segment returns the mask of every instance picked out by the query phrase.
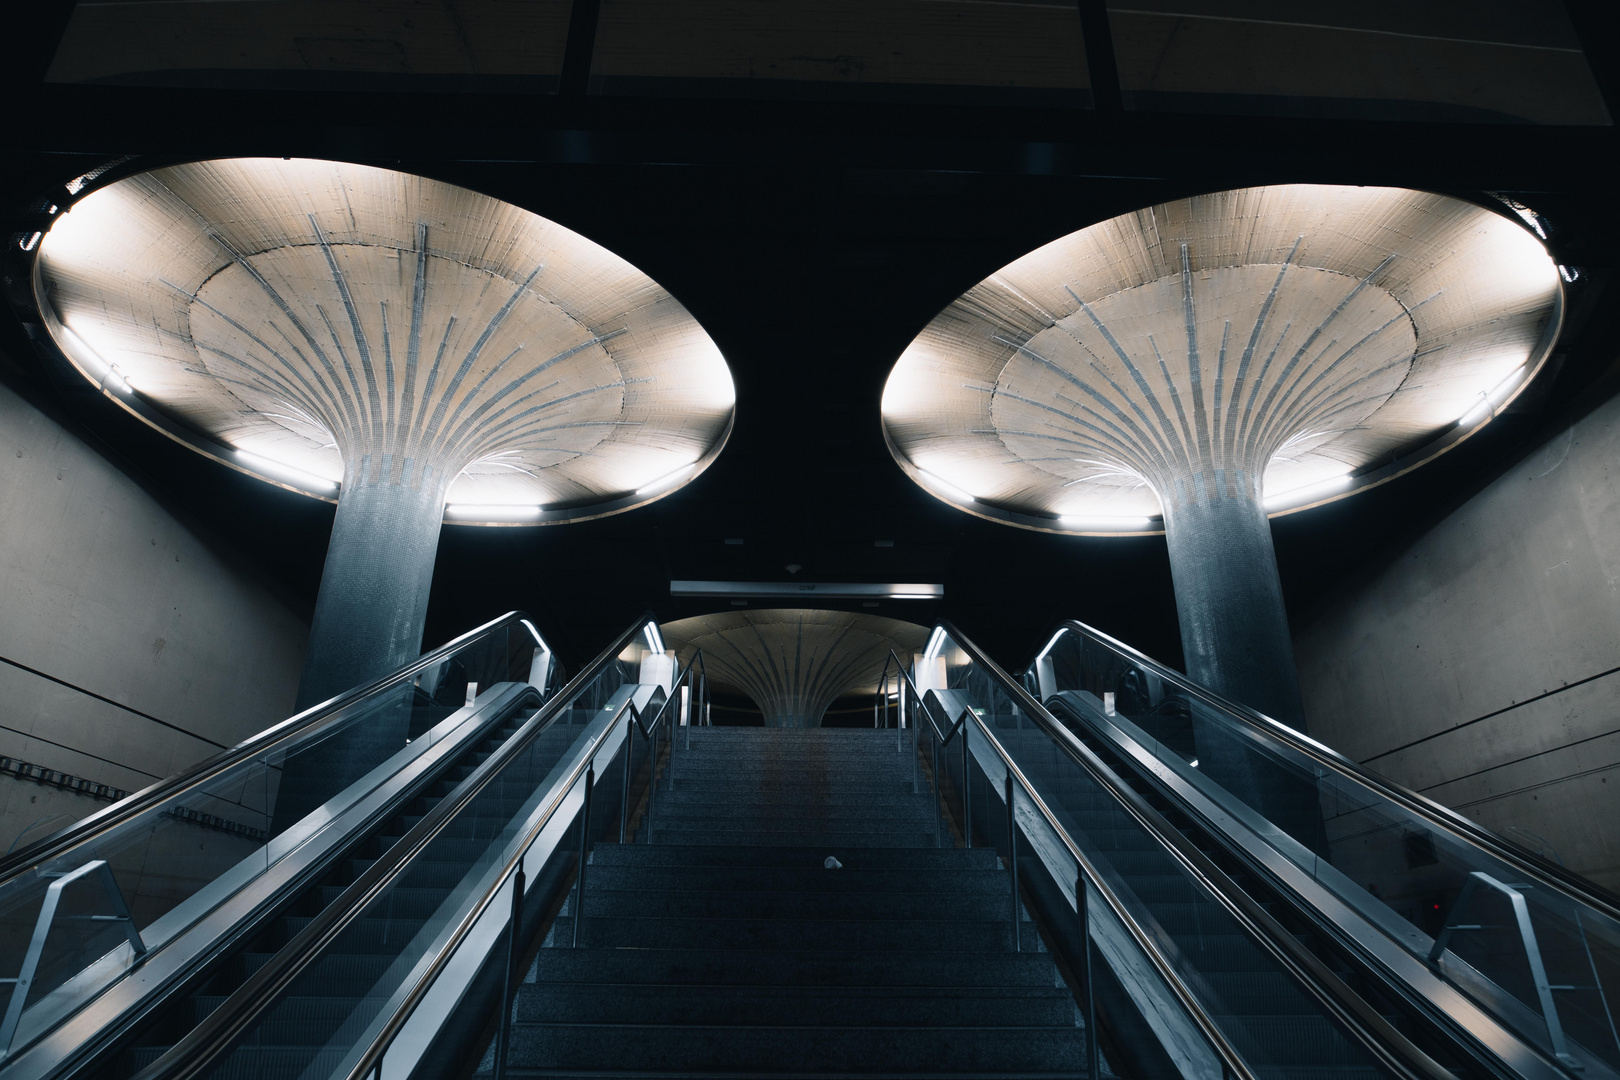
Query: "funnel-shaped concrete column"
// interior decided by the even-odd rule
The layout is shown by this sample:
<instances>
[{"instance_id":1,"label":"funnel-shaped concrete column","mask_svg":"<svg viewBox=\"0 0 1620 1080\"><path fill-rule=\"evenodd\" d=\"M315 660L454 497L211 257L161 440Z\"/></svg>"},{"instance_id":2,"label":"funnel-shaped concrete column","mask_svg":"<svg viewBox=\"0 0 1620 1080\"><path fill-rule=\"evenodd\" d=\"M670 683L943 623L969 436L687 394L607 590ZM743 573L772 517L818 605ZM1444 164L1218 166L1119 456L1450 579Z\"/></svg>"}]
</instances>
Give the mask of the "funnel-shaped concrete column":
<instances>
[{"instance_id":1,"label":"funnel-shaped concrete column","mask_svg":"<svg viewBox=\"0 0 1620 1080\"><path fill-rule=\"evenodd\" d=\"M1460 200L1406 190L1294 186L1228 191L1145 208L1056 240L987 277L933 321L902 355L884 390L884 430L900 466L932 493L968 512L1027 528L1080 534L1165 533L1188 674L1201 683L1288 724L1305 725L1267 514L1304 508L1400 474L1465 438L1523 387L1550 350L1562 312L1559 274L1534 235L1518 220ZM1265 789L1269 778L1228 772L1226 783Z\"/></svg>"},{"instance_id":2,"label":"funnel-shaped concrete column","mask_svg":"<svg viewBox=\"0 0 1620 1080\"><path fill-rule=\"evenodd\" d=\"M761 709L767 727L820 727L827 707L844 695L875 691L882 667L891 648L908 667L912 653L924 646L929 630L920 625L858 613L801 609L763 609L714 614L675 621L661 626L662 635L684 665L700 647L711 687L747 696Z\"/></svg>"},{"instance_id":3,"label":"funnel-shaped concrete column","mask_svg":"<svg viewBox=\"0 0 1620 1080\"><path fill-rule=\"evenodd\" d=\"M442 485L415 486L384 480L368 483L358 477L346 486L334 522L299 690L298 708L303 709L401 666L419 654L444 506Z\"/></svg>"},{"instance_id":4,"label":"funnel-shaped concrete column","mask_svg":"<svg viewBox=\"0 0 1620 1080\"><path fill-rule=\"evenodd\" d=\"M673 297L633 265L576 233L523 209L450 185L386 170L333 162L238 159L180 165L130 177L88 194L59 219L41 245L38 293L42 314L69 362L137 416L234 467L339 504L297 702L302 709L386 674L419 653L441 523L545 525L630 510L676 490L714 460L730 431L735 396L728 369L708 335ZM353 739L328 744L318 765L334 774L358 775L404 744L409 709L380 710ZM282 790L298 789L290 766Z\"/></svg>"},{"instance_id":5,"label":"funnel-shaped concrete column","mask_svg":"<svg viewBox=\"0 0 1620 1080\"><path fill-rule=\"evenodd\" d=\"M1196 681L1295 726L1302 726L1303 714L1269 523L1258 500L1241 496L1230 496L1165 511L1165 525L1187 674Z\"/></svg>"}]
</instances>

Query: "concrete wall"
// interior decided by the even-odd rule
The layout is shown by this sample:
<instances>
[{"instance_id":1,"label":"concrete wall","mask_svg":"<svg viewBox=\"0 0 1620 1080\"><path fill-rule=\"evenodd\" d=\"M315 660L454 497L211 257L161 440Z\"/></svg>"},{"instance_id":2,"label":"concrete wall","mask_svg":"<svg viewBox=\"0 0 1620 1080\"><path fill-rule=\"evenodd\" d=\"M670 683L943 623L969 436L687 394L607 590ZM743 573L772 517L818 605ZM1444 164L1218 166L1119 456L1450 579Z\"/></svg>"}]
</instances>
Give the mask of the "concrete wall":
<instances>
[{"instance_id":1,"label":"concrete wall","mask_svg":"<svg viewBox=\"0 0 1620 1080\"><path fill-rule=\"evenodd\" d=\"M290 715L307 636L307 623L219 547L178 521L132 479L5 386L0 384L0 755L134 791ZM0 853L28 829L24 844L108 804L103 800L0 773Z\"/></svg>"},{"instance_id":2,"label":"concrete wall","mask_svg":"<svg viewBox=\"0 0 1620 1080\"><path fill-rule=\"evenodd\" d=\"M1309 729L1314 736L1369 767L1620 892L1620 402L1618 397L1563 431L1414 542L1394 562L1350 587L1309 625L1296 629L1295 645Z\"/></svg>"}]
</instances>

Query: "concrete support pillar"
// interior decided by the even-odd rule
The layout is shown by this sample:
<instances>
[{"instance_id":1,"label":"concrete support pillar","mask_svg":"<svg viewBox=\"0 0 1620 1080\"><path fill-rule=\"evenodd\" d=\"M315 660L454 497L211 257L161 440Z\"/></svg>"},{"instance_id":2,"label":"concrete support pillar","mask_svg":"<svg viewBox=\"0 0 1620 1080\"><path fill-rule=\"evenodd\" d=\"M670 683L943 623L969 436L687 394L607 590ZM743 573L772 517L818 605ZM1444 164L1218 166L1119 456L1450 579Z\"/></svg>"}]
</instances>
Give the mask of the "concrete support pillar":
<instances>
[{"instance_id":1,"label":"concrete support pillar","mask_svg":"<svg viewBox=\"0 0 1620 1080\"><path fill-rule=\"evenodd\" d=\"M365 459L343 486L312 623L309 646L296 706L301 710L389 672L419 654L444 506L443 494L438 483L368 482L369 459Z\"/></svg>"},{"instance_id":2,"label":"concrete support pillar","mask_svg":"<svg viewBox=\"0 0 1620 1080\"><path fill-rule=\"evenodd\" d=\"M1269 523L1260 500L1241 488L1238 494L1166 506L1165 526L1187 672L1191 679L1296 729L1304 729L1304 716ZM1265 754L1258 746L1195 702L1192 706L1192 725L1200 766L1204 773L1318 854L1328 853L1316 780Z\"/></svg>"},{"instance_id":3,"label":"concrete support pillar","mask_svg":"<svg viewBox=\"0 0 1620 1080\"><path fill-rule=\"evenodd\" d=\"M1187 675L1200 683L1292 727L1303 728L1304 717L1270 527L1261 503L1245 494L1166 506L1165 527Z\"/></svg>"},{"instance_id":4,"label":"concrete support pillar","mask_svg":"<svg viewBox=\"0 0 1620 1080\"><path fill-rule=\"evenodd\" d=\"M299 711L383 676L419 655L444 506L442 486L432 479L416 487L384 477L372 480L367 457L345 478L316 605L297 703ZM274 830L291 825L402 748L409 735L413 689L408 686L376 703L350 727L294 755L284 764L274 815Z\"/></svg>"}]
</instances>

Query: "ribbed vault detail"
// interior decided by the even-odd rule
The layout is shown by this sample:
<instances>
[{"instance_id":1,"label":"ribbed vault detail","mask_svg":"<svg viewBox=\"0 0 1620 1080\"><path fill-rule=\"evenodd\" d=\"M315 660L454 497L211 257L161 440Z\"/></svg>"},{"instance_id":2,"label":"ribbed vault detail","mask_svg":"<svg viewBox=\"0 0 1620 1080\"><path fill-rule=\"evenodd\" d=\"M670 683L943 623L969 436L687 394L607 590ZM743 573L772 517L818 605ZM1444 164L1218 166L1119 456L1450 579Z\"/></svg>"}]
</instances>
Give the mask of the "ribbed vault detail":
<instances>
[{"instance_id":1,"label":"ribbed vault detail","mask_svg":"<svg viewBox=\"0 0 1620 1080\"><path fill-rule=\"evenodd\" d=\"M764 609L704 615L664 624L660 631L683 665L700 647L712 686L747 696L762 710L767 726L818 727L828 706L845 694L875 692L883 664L891 648L905 662L927 642L928 628L916 624L858 613L801 609Z\"/></svg>"},{"instance_id":2,"label":"ribbed vault detail","mask_svg":"<svg viewBox=\"0 0 1620 1080\"><path fill-rule=\"evenodd\" d=\"M1561 303L1557 271L1536 239L1513 219L1449 197L1405 190L1294 185L1223 192L1145 208L1063 237L1006 266L968 291L930 323L900 358L886 386L882 413L892 449L937 494L974 512L989 506L1022 515L1024 525L1057 518L1151 517L1177 506L1234 496L1256 500L1374 467L1439 439L1491 390L1543 355Z\"/></svg>"},{"instance_id":3,"label":"ribbed vault detail","mask_svg":"<svg viewBox=\"0 0 1620 1080\"><path fill-rule=\"evenodd\" d=\"M671 295L631 264L578 234L516 206L427 178L336 162L236 159L175 166L133 176L87 196L54 226L41 248L41 298L60 324L63 351L99 383L110 366L149 404L191 428L267 460L345 483L401 483L465 503L531 503L588 514L684 467L707 464L729 430L734 395L729 372L709 336Z\"/></svg>"}]
</instances>

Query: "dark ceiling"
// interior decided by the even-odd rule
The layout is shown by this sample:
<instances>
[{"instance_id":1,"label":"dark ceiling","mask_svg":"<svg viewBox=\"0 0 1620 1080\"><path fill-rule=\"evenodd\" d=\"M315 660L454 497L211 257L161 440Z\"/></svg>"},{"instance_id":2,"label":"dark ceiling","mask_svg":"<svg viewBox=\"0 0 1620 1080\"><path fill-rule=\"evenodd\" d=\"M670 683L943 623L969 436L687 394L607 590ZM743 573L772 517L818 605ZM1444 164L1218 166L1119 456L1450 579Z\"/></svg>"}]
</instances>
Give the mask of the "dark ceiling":
<instances>
[{"instance_id":1,"label":"dark ceiling","mask_svg":"<svg viewBox=\"0 0 1620 1080\"><path fill-rule=\"evenodd\" d=\"M1299 181L1406 185L1493 203L1492 192L1510 194L1545 217L1556 257L1581 271L1555 361L1509 412L1442 459L1367 494L1274 522L1280 570L1295 627L1347 582L1396 556L1407 542L1555 430L1615 391L1616 129L1205 116L915 103L138 88L46 85L42 63L14 68L0 191L6 234L28 233L68 179L127 156L111 176L179 160L231 155L328 156L424 173L523 205L610 247L669 288L707 328L730 363L738 389L736 430L718 462L688 487L644 509L592 522L551 528L444 528L425 638L429 646L513 607L530 610L570 663L577 665L647 607L666 620L731 607L730 602L670 598L670 579L944 582L944 602L885 601L874 613L920 622L946 616L1008 666L1021 667L1058 619L1080 618L1173 664L1181 657L1164 540L1063 538L999 526L951 510L911 484L889 458L878 423L880 390L892 363L916 332L957 294L1010 260L1067 231L1169 197L1250 184ZM333 508L259 483L172 444L72 378L31 342L27 257L8 241L2 267L12 311L0 321L0 374L259 571L297 606L313 605ZM45 5L10 17L14 55L48 57L71 4ZM1587 54L1614 110L1612 40ZM1569 5L1584 27L1587 4Z\"/></svg>"}]
</instances>

